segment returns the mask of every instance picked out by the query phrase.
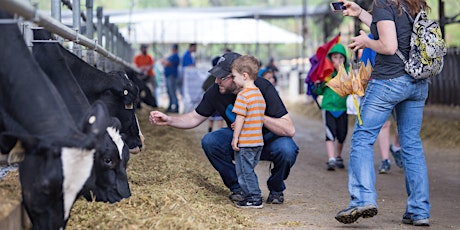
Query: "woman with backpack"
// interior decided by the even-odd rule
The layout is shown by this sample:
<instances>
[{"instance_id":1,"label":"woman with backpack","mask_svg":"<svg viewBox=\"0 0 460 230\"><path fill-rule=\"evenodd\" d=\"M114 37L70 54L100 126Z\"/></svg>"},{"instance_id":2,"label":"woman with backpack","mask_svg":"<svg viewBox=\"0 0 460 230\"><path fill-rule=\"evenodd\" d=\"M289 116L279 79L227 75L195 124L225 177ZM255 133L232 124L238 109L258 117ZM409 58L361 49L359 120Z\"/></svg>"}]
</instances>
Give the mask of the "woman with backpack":
<instances>
[{"instance_id":1,"label":"woman with backpack","mask_svg":"<svg viewBox=\"0 0 460 230\"><path fill-rule=\"evenodd\" d=\"M347 208L340 211L335 217L339 222L346 224L353 223L360 217L369 218L377 215L378 211L376 199L377 195L375 187L374 154L373 146L381 128L394 108L395 109L400 141L402 149L402 160L408 197L405 211L401 210L403 223L418 226L429 226L430 208L427 168L420 133L425 102L428 95L428 80L416 80L405 72L405 64L396 53L398 49L407 59L409 55L412 21L402 7L414 18L422 8L426 10L429 8L425 0L374 0L373 8L371 12L364 10L356 3L344 0L344 6L343 15L356 17L369 27L374 39L370 39L365 31L360 31L360 35L353 38L349 46L354 51L368 47L377 52L374 68L364 96L361 102L361 113L362 125L356 122L352 136L348 178L348 186L351 199Z\"/></svg>"}]
</instances>

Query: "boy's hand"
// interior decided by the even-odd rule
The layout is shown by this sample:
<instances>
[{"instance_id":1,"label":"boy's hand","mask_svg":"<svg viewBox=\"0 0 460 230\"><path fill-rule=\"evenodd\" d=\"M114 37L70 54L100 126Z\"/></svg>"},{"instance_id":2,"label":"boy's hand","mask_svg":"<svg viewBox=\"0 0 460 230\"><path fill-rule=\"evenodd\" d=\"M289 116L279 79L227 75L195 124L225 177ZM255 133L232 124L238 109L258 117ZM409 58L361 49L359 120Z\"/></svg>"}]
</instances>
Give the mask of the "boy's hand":
<instances>
[{"instance_id":1,"label":"boy's hand","mask_svg":"<svg viewBox=\"0 0 460 230\"><path fill-rule=\"evenodd\" d=\"M231 144L233 150L235 151L239 151L238 142L238 138L233 138Z\"/></svg>"}]
</instances>

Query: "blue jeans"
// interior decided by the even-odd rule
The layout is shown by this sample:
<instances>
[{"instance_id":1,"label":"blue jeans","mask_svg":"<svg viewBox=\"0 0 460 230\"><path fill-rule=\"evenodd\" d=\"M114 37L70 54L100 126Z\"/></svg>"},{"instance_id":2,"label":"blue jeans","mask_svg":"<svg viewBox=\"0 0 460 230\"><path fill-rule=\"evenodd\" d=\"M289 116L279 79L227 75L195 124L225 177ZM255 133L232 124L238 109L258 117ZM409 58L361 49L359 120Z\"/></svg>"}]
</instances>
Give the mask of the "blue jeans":
<instances>
[{"instance_id":1,"label":"blue jeans","mask_svg":"<svg viewBox=\"0 0 460 230\"><path fill-rule=\"evenodd\" d=\"M257 176L254 170L259 161L262 149L262 145L258 147L240 147L240 151L234 151L236 175L237 174L239 184L244 194L246 199L253 201L257 201L261 199L261 191L259 187L258 180Z\"/></svg>"},{"instance_id":2,"label":"blue jeans","mask_svg":"<svg viewBox=\"0 0 460 230\"><path fill-rule=\"evenodd\" d=\"M291 137L278 136L272 133L268 133L264 135L264 145L261 153L260 160L272 161L274 166L271 170L271 174L267 181L267 185L270 192L274 194L280 194L286 189L284 181L288 177L291 167L295 164L299 149ZM228 187L232 192L241 191L241 190L236 173L235 165L232 161L234 157L234 152L231 146L231 142L233 135L233 131L229 128L223 128L206 134L202 140L202 147L207 157L210 162L220 175L226 187Z\"/></svg>"},{"instance_id":3,"label":"blue jeans","mask_svg":"<svg viewBox=\"0 0 460 230\"><path fill-rule=\"evenodd\" d=\"M167 92L169 99L169 104L168 109L172 109L173 104L176 111L179 108L177 96L177 77L172 75L169 76L166 76L166 82Z\"/></svg>"},{"instance_id":4,"label":"blue jeans","mask_svg":"<svg viewBox=\"0 0 460 230\"><path fill-rule=\"evenodd\" d=\"M430 206L427 169L420 134L422 122L424 105L428 94L428 80L414 80L408 74L397 78L386 80L371 79L361 103L361 110L362 126L356 121L351 142L351 150L349 164L349 178L348 185L351 198L349 207L362 206L368 204L376 205L375 175L373 157L373 146L382 126L394 108L396 113L396 119L402 151L402 159L408 197L405 214L413 220L429 218Z\"/></svg>"}]
</instances>

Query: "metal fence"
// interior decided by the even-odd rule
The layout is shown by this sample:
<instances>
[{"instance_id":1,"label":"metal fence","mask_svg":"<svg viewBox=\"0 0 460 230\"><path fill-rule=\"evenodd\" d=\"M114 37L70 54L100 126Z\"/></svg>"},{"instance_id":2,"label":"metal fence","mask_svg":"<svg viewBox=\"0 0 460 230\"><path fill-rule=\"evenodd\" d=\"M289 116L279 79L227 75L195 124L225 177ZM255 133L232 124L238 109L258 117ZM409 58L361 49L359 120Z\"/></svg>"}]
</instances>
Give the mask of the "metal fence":
<instances>
[{"instance_id":1,"label":"metal fence","mask_svg":"<svg viewBox=\"0 0 460 230\"><path fill-rule=\"evenodd\" d=\"M444 67L442 71L439 76L433 78L429 88L429 95L427 100L427 104L447 105L454 106L460 106L460 48L449 48L447 54L444 58Z\"/></svg>"}]
</instances>

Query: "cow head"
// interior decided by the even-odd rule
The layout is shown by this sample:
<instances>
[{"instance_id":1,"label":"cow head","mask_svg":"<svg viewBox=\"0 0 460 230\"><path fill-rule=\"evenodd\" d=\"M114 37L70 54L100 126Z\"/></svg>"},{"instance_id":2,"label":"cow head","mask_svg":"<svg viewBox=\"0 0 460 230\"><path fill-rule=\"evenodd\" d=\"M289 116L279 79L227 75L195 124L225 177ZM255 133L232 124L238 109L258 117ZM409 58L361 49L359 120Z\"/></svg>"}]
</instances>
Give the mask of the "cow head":
<instances>
[{"instance_id":1,"label":"cow head","mask_svg":"<svg viewBox=\"0 0 460 230\"><path fill-rule=\"evenodd\" d=\"M139 100L139 90L128 78L124 71L113 71L108 73L114 82L119 82L115 85L121 86L120 90L106 91L100 98L107 104L111 114L114 113L115 115L122 123L120 132L125 135L125 142L128 146L131 153L136 153L140 151L143 145L144 138L140 129L137 117L135 113L135 106ZM121 100L123 104L114 103ZM116 94L112 92L119 92Z\"/></svg>"},{"instance_id":2,"label":"cow head","mask_svg":"<svg viewBox=\"0 0 460 230\"><path fill-rule=\"evenodd\" d=\"M69 217L71 208L78 194L89 177L93 166L95 149L98 143L102 141L104 131L107 127L107 113L102 104L95 104L87 115L79 133L67 133L44 136L21 135L17 137L21 142L25 150L26 155L19 168L20 178L22 188L23 202L31 220L34 229L53 229L64 228Z\"/></svg>"},{"instance_id":3,"label":"cow head","mask_svg":"<svg viewBox=\"0 0 460 230\"><path fill-rule=\"evenodd\" d=\"M129 150L123 141L119 131L121 125L118 119L113 118L113 122L107 129L103 143L96 150L94 161L93 174L86 184L82 194L87 200L92 201L92 200L113 203L117 202L124 198L127 198L131 195L126 172L127 164L129 160Z\"/></svg>"}]
</instances>

